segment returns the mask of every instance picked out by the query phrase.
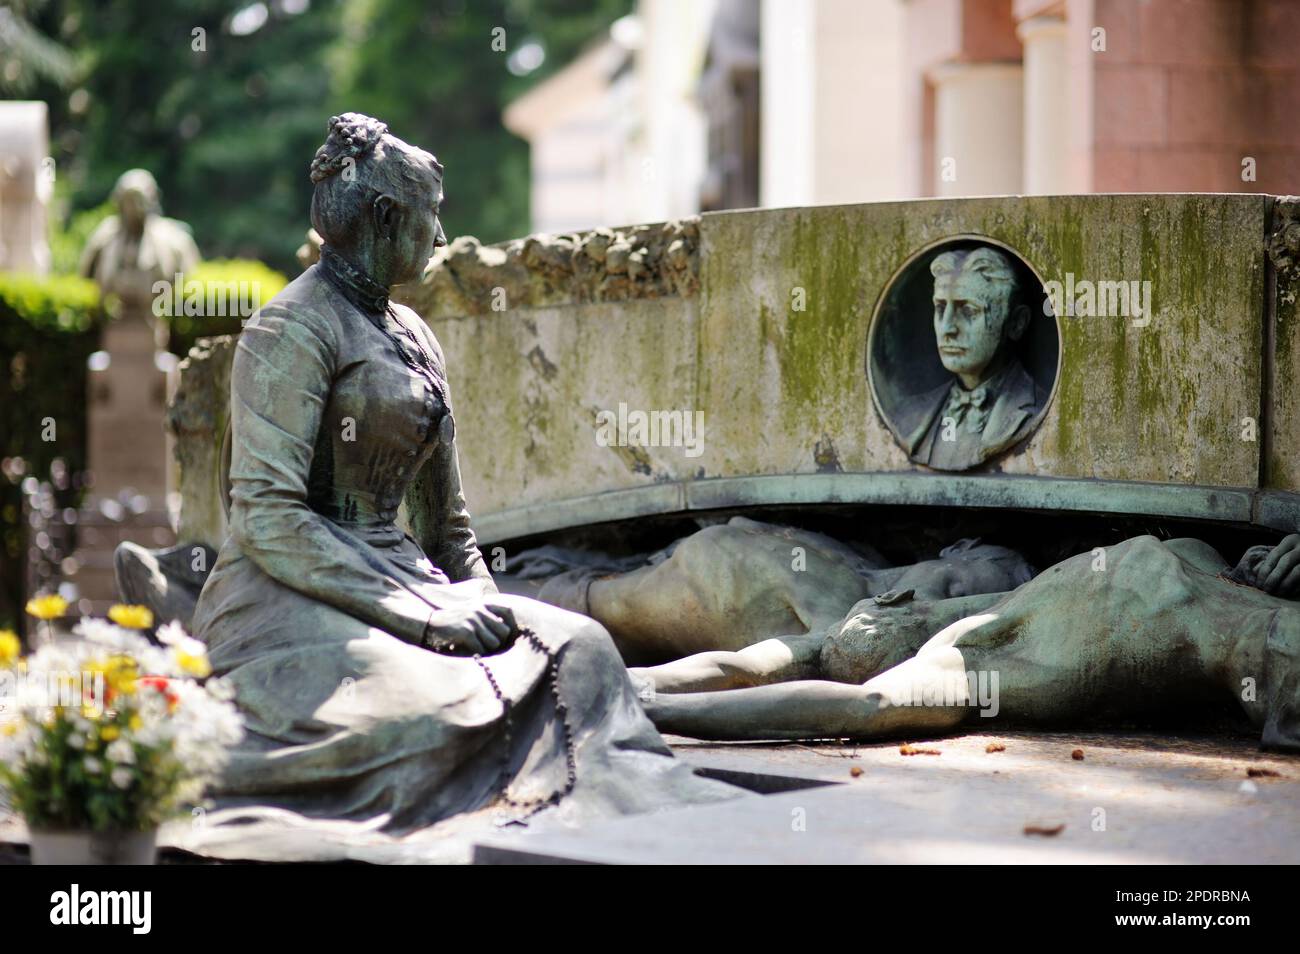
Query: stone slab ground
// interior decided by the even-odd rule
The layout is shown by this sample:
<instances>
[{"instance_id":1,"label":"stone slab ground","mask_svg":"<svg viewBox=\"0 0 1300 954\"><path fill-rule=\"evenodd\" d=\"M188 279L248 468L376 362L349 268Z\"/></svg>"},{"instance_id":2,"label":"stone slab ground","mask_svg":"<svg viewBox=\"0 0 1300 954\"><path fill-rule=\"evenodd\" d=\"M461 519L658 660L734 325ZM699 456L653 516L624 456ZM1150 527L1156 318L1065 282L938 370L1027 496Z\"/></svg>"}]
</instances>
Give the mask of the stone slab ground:
<instances>
[{"instance_id":1,"label":"stone slab ground","mask_svg":"<svg viewBox=\"0 0 1300 954\"><path fill-rule=\"evenodd\" d=\"M1172 738L1150 734L1123 735L1014 733L970 735L913 744L941 754L901 755L899 745L806 745L708 744L672 739L679 755L712 775L777 792L763 797L598 824L572 833L552 832L480 844L475 857L480 863L945 863L968 864L1079 863L1295 863L1300 860L1300 757L1261 753L1252 738ZM1027 825L1039 828L1057 834L1026 834Z\"/></svg>"},{"instance_id":2,"label":"stone slab ground","mask_svg":"<svg viewBox=\"0 0 1300 954\"><path fill-rule=\"evenodd\" d=\"M1251 737L1011 732L914 742L914 747L941 753L902 755L898 744L710 744L671 738L678 755L706 773L767 794L709 806L612 821L570 832L518 833L482 842L475 851L479 863L954 863L959 864L1300 863L1300 757L1262 753ZM0 864L27 862L21 829L13 817L0 814ZM201 860L168 850L160 860L177 864ZM1042 829L1057 834L1026 834L1027 825Z\"/></svg>"}]
</instances>

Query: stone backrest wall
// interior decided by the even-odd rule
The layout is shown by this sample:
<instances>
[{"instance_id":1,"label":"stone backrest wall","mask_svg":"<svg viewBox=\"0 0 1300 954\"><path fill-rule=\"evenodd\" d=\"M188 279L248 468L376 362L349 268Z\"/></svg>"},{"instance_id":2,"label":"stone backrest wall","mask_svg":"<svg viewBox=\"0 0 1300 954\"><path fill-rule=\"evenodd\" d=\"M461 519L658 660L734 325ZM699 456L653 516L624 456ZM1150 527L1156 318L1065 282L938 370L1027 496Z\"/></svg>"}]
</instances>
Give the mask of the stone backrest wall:
<instances>
[{"instance_id":1,"label":"stone backrest wall","mask_svg":"<svg viewBox=\"0 0 1300 954\"><path fill-rule=\"evenodd\" d=\"M547 251L547 270L529 264L522 242L488 250L465 245L442 251L422 284L404 296L429 321L447 353L459 427L461 460L469 501L485 541L610 519L721 506L836 502L955 504L1149 513L1292 526L1299 515L1289 491L1298 486L1294 452L1300 432L1289 383L1300 370L1293 295L1274 321L1275 280L1270 232L1291 206L1264 195L1104 195L941 200L704 214L698 222L698 288L659 281L650 260L653 294L592 302L583 285L546 284L586 237L528 240ZM987 237L1016 251L1044 281L1150 281L1153 316L1145 328L1124 317L1060 318L1062 361L1057 388L1040 426L1025 443L975 471L944 475L909 462L873 404L864 368L868 333L878 300L898 268L919 249L960 234ZM609 447L596 441L596 414L628 409L703 411L706 426L702 455L689 459L679 447ZM510 289L546 286L547 293L526 292L524 305Z\"/></svg>"}]
</instances>

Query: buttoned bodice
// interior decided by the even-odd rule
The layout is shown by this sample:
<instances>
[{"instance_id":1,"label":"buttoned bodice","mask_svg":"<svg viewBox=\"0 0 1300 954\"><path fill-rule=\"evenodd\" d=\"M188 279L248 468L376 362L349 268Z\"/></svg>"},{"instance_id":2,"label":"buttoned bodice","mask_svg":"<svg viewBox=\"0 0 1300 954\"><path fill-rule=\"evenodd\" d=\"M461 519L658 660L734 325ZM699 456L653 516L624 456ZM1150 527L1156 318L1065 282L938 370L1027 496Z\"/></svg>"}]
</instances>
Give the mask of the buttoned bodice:
<instances>
[{"instance_id":1,"label":"buttoned bodice","mask_svg":"<svg viewBox=\"0 0 1300 954\"><path fill-rule=\"evenodd\" d=\"M435 368L430 349L419 340L418 317L401 306L389 304L384 312L367 314L356 308L341 316L344 334L338 344L334 382L324 406L307 485L307 504L336 523L364 526L392 522L413 476L419 471L440 441L450 441L453 430L440 369Z\"/></svg>"}]
</instances>

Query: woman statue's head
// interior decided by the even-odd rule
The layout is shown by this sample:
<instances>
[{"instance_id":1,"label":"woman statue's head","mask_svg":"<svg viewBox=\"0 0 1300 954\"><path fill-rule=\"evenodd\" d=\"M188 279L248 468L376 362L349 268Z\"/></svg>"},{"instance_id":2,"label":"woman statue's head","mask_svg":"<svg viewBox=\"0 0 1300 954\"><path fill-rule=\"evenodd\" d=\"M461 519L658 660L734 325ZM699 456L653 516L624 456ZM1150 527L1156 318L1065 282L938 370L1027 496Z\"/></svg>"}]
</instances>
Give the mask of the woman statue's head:
<instances>
[{"instance_id":1,"label":"woman statue's head","mask_svg":"<svg viewBox=\"0 0 1300 954\"><path fill-rule=\"evenodd\" d=\"M386 124L358 113L346 113L330 118L327 138L312 160L310 175L315 186L311 208L311 223L325 243L384 286L400 284L418 278L436 248L447 243L437 216L442 199L442 167L434 156L389 134Z\"/></svg>"}]
</instances>

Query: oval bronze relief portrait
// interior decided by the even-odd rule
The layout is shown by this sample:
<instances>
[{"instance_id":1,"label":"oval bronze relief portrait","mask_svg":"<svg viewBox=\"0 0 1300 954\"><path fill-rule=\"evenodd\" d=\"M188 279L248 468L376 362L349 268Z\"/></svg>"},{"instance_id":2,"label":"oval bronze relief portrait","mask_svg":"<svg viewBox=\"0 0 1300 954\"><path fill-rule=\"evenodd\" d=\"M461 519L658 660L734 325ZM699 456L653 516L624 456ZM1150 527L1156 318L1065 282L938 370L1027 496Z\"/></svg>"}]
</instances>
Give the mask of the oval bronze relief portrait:
<instances>
[{"instance_id":1,"label":"oval bronze relief portrait","mask_svg":"<svg viewBox=\"0 0 1300 954\"><path fill-rule=\"evenodd\" d=\"M959 471L977 467L1024 440L1040 423L1053 393L1060 362L1060 333L1042 282L1026 262L1010 248L982 237L961 235L918 250L894 275L878 301L868 339L867 374L875 405L894 436L913 461L938 470Z\"/></svg>"}]
</instances>

